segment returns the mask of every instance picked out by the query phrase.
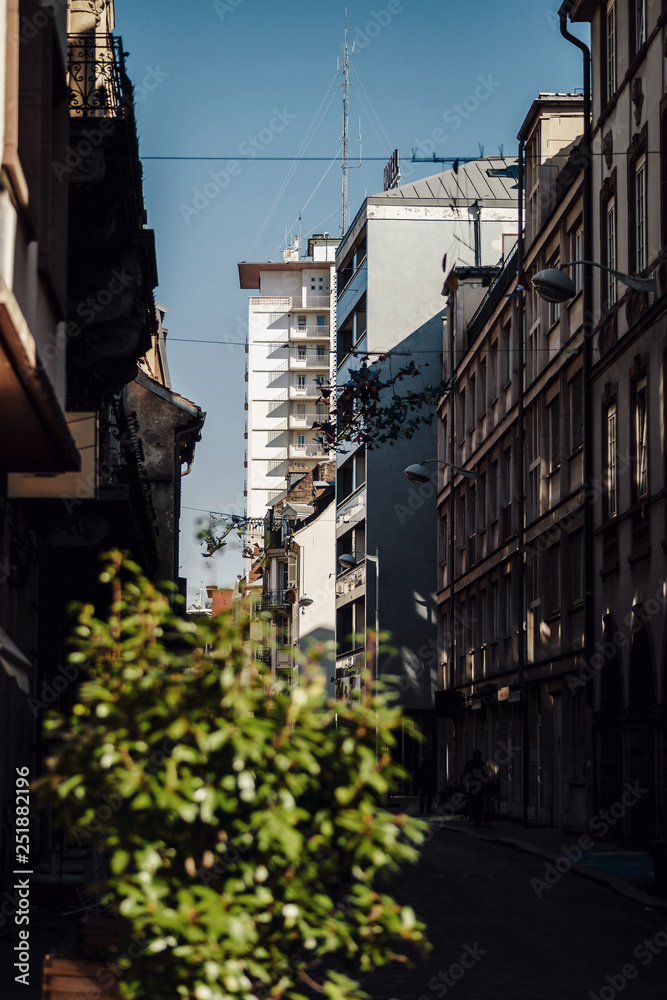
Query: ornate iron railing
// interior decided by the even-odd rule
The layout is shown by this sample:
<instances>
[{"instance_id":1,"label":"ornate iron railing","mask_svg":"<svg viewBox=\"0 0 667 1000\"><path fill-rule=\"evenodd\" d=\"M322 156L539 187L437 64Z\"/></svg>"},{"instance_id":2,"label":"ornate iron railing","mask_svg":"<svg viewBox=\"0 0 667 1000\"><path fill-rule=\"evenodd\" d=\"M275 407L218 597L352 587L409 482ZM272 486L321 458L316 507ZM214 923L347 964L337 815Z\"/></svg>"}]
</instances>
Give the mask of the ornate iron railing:
<instances>
[{"instance_id":1,"label":"ornate iron railing","mask_svg":"<svg viewBox=\"0 0 667 1000\"><path fill-rule=\"evenodd\" d=\"M106 34L68 35L68 80L70 96L70 113L71 117L100 118L123 118L127 116L132 106L131 84L125 72L124 57L121 38Z\"/></svg>"}]
</instances>

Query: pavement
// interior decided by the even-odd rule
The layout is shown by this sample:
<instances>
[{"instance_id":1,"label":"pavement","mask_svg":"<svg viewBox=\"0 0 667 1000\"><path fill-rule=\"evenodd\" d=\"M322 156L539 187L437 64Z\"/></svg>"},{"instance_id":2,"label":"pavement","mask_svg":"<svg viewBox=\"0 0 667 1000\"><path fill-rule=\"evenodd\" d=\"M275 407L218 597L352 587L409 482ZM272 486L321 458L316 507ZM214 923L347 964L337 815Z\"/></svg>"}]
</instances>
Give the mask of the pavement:
<instances>
[{"instance_id":1,"label":"pavement","mask_svg":"<svg viewBox=\"0 0 667 1000\"><path fill-rule=\"evenodd\" d=\"M570 870L646 907L667 912L667 890L659 890L655 885L653 860L647 852L628 849L611 840L595 842L592 849L583 851L578 841L585 835L580 832L565 832L556 828L537 826L525 826L510 819L499 816L477 828L466 818L434 812L422 817L433 829L455 835L488 841L536 856L552 863L560 873ZM418 813L418 797L401 796L392 800L391 809L399 808L414 815Z\"/></svg>"}]
</instances>

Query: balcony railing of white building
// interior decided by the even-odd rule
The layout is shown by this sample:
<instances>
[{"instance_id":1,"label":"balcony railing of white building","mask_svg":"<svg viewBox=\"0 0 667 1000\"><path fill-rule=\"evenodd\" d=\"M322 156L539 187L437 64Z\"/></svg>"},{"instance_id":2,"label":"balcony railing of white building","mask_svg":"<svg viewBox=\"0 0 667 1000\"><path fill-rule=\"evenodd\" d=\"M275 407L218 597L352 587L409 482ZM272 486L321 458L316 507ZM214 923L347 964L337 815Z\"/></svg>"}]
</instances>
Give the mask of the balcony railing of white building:
<instances>
[{"instance_id":1,"label":"balcony railing of white building","mask_svg":"<svg viewBox=\"0 0 667 1000\"><path fill-rule=\"evenodd\" d=\"M358 566L346 573L336 581L336 597L345 596L365 584L366 576L366 569L365 564Z\"/></svg>"},{"instance_id":2,"label":"balcony railing of white building","mask_svg":"<svg viewBox=\"0 0 667 1000\"><path fill-rule=\"evenodd\" d=\"M291 298L291 307L293 310L298 309L328 309L330 305L330 297L328 294L324 295L312 294L305 291L302 295L296 296Z\"/></svg>"},{"instance_id":3,"label":"balcony railing of white building","mask_svg":"<svg viewBox=\"0 0 667 1000\"><path fill-rule=\"evenodd\" d=\"M293 351L290 356L289 361L289 366L291 370L308 369L321 369L328 370L330 365L330 358L328 353L319 355L313 352L313 353L302 355Z\"/></svg>"},{"instance_id":4,"label":"balcony railing of white building","mask_svg":"<svg viewBox=\"0 0 667 1000\"><path fill-rule=\"evenodd\" d=\"M330 329L329 325L321 325L319 326L297 327L291 327L289 333L290 339L299 341L304 340L312 341L324 340L329 341L330 337Z\"/></svg>"},{"instance_id":5,"label":"balcony railing of white building","mask_svg":"<svg viewBox=\"0 0 667 1000\"><path fill-rule=\"evenodd\" d=\"M290 429L311 429L315 422L320 423L328 418L328 412L307 411L302 414L290 414L289 425Z\"/></svg>"},{"instance_id":6,"label":"balcony railing of white building","mask_svg":"<svg viewBox=\"0 0 667 1000\"><path fill-rule=\"evenodd\" d=\"M289 447L289 458L325 458L328 456L328 452L316 443L311 445L293 445Z\"/></svg>"},{"instance_id":7,"label":"balcony railing of white building","mask_svg":"<svg viewBox=\"0 0 667 1000\"><path fill-rule=\"evenodd\" d=\"M263 306L267 308L277 307L287 310L291 307L292 299L290 296L249 296L249 304L252 306Z\"/></svg>"},{"instance_id":8,"label":"balcony railing of white building","mask_svg":"<svg viewBox=\"0 0 667 1000\"><path fill-rule=\"evenodd\" d=\"M320 398L322 394L320 386L316 385L300 386L294 386L294 385L289 388L290 398Z\"/></svg>"}]
</instances>

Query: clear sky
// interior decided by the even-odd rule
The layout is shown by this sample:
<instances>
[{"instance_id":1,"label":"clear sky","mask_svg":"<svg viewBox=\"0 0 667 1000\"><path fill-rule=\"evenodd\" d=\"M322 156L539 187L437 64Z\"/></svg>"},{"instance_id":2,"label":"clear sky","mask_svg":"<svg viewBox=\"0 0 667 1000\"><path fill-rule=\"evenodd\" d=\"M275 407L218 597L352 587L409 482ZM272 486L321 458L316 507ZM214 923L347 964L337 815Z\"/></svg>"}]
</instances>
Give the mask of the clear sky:
<instances>
[{"instance_id":1,"label":"clear sky","mask_svg":"<svg viewBox=\"0 0 667 1000\"><path fill-rule=\"evenodd\" d=\"M188 577L191 598L203 583L231 584L243 567L239 544L233 540L211 559L202 558L195 520L209 512L244 513L244 346L194 342L203 340L245 342L248 291L239 289L237 263L241 260L280 260L286 234L341 233L342 73L336 71L342 57L345 2L335 0L116 0L116 33L122 37L135 97L149 226L156 231L159 276L158 301L167 306L168 352L173 388L201 406L208 414L192 473L184 479L180 572ZM348 202L352 219L365 195L383 190L383 166L394 148L399 148L404 180L428 176L443 168L409 162L411 155L451 157L516 153L516 134L537 93L576 90L582 87L582 54L559 35L557 10L561 0L467 0L348 0L348 37L350 50L350 137L362 139L349 145ZM325 157L318 162L261 160L268 157ZM150 157L222 157L220 161L156 159ZM585 25L574 32L587 40Z\"/></svg>"}]
</instances>

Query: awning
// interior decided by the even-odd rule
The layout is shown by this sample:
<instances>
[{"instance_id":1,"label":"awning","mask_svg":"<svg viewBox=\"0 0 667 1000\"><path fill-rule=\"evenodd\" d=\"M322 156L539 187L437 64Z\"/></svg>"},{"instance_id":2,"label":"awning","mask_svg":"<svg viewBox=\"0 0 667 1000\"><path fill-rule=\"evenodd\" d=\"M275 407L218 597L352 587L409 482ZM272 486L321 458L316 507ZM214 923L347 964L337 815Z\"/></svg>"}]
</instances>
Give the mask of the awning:
<instances>
[{"instance_id":1,"label":"awning","mask_svg":"<svg viewBox=\"0 0 667 1000\"><path fill-rule=\"evenodd\" d=\"M30 674L32 670L32 665L9 636L0 627L0 664L7 674L15 679L21 691L26 694L30 694Z\"/></svg>"}]
</instances>

